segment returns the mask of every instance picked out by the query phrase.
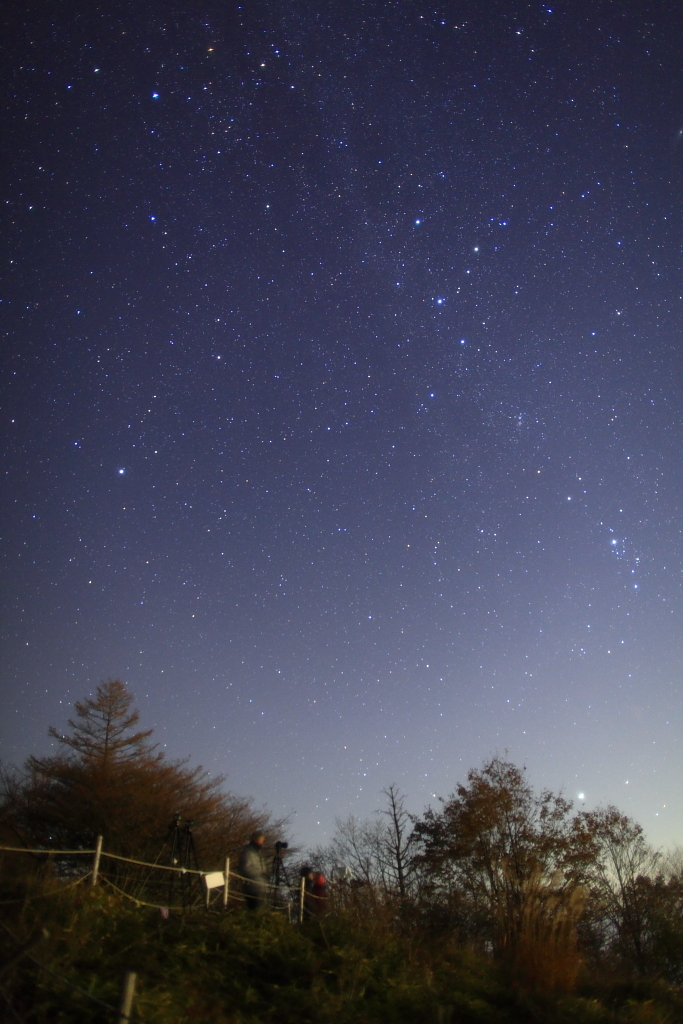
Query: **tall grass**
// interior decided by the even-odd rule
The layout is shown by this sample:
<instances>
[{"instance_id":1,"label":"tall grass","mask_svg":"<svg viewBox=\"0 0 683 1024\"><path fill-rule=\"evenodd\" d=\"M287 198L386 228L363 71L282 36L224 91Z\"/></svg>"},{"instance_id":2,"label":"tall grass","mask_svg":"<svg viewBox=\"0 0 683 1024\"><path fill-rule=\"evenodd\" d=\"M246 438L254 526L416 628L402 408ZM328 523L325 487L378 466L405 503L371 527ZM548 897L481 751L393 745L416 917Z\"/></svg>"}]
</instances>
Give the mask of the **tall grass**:
<instances>
[{"instance_id":1,"label":"tall grass","mask_svg":"<svg viewBox=\"0 0 683 1024\"><path fill-rule=\"evenodd\" d=\"M386 903L376 903L371 914L367 894L324 918L292 927L281 913L251 915L240 909L222 913L171 914L168 919L99 888L66 884L43 870L12 879L0 872L0 1019L12 1020L13 1012L29 1024L95 1024L107 1019L106 1011L90 997L115 1007L124 971L134 969L139 976L135 1010L138 1024L372 1024L428 1024L521 1024L528 1021L605 1024L663 1024L683 1020L683 999L668 987L579 997L562 995L571 987L577 963L573 922L578 911L578 895L565 900L541 887L528 898L515 928L514 955L501 964L460 944L454 934L435 934Z\"/></svg>"}]
</instances>

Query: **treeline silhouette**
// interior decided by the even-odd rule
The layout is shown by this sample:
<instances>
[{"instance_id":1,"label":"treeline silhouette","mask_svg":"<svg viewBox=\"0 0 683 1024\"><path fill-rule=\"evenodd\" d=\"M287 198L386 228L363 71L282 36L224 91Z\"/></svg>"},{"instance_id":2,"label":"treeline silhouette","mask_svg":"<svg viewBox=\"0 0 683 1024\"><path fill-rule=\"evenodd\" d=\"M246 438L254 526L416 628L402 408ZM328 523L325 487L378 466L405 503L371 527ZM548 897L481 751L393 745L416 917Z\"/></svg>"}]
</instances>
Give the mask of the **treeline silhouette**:
<instances>
[{"instance_id":1,"label":"treeline silhouette","mask_svg":"<svg viewBox=\"0 0 683 1024\"><path fill-rule=\"evenodd\" d=\"M323 870L331 882L326 915L293 928L282 911L253 916L232 905L227 914L161 916L107 892L74 884L84 869L78 858L0 853L0 997L16 1020L100 1020L81 990L111 1003L121 971L141 962L142 987L135 1010L140 1021L293 1022L460 1021L674 1022L683 1019L683 857L654 851L637 823L613 807L577 812L562 795L534 791L524 769L499 756L472 771L453 793L421 816L410 814L396 785L386 788L384 808L370 820L340 819L331 845L291 857L291 875L304 861ZM60 747L54 756L28 759L23 769L3 771L0 811L0 845L34 849L90 850L99 835L110 852L147 861L157 858L170 822L177 814L192 820L197 853L202 869L217 869L259 829L271 843L286 834L286 824L224 790L223 781L162 754L139 727L132 696L121 682L110 679L76 707L67 736L50 730Z\"/></svg>"}]
</instances>

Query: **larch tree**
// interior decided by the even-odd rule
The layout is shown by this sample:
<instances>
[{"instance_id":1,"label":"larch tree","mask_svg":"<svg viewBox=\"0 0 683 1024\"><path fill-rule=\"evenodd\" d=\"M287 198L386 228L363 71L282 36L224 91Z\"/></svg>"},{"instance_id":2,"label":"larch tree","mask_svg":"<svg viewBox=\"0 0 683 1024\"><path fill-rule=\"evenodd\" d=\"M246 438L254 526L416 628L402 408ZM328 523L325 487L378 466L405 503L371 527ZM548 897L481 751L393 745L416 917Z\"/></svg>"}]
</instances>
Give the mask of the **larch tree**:
<instances>
[{"instance_id":1,"label":"larch tree","mask_svg":"<svg viewBox=\"0 0 683 1024\"><path fill-rule=\"evenodd\" d=\"M139 720L139 712L135 709L131 710L133 697L119 680L110 680L97 686L96 697L75 704L77 720L69 719L68 723L73 730L72 735L62 735L52 726L48 733L62 744L80 755L82 762L105 771L113 767L149 759L154 749L146 743L154 730L131 732Z\"/></svg>"},{"instance_id":2,"label":"larch tree","mask_svg":"<svg viewBox=\"0 0 683 1024\"><path fill-rule=\"evenodd\" d=\"M55 756L28 758L23 771L7 780L4 789L4 817L27 845L51 848L92 849L97 835L103 835L105 850L122 855L154 860L163 846L175 815L192 822L200 865L218 866L226 854L234 855L255 828L278 833L285 823L272 821L268 812L256 810L249 801L224 791L222 777L211 778L201 767L190 768L185 761L170 760L149 741L153 730L137 730L139 715L133 707L133 696L119 680L110 680L98 686L94 696L75 704L76 716L69 720L70 732L63 735L51 727L50 734L63 747Z\"/></svg>"}]
</instances>

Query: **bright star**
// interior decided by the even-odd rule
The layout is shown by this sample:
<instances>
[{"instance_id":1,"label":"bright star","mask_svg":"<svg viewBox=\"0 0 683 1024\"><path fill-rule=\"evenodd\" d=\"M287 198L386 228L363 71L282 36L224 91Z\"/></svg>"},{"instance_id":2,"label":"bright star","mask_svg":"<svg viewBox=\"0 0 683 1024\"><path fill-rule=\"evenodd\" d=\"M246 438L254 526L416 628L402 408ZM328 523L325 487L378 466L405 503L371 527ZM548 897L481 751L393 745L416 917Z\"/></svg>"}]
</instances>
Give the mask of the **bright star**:
<instances>
[{"instance_id":1,"label":"bright star","mask_svg":"<svg viewBox=\"0 0 683 1024\"><path fill-rule=\"evenodd\" d=\"M126 468L119 468L118 471L118 475L125 475L126 470L124 469Z\"/></svg>"}]
</instances>

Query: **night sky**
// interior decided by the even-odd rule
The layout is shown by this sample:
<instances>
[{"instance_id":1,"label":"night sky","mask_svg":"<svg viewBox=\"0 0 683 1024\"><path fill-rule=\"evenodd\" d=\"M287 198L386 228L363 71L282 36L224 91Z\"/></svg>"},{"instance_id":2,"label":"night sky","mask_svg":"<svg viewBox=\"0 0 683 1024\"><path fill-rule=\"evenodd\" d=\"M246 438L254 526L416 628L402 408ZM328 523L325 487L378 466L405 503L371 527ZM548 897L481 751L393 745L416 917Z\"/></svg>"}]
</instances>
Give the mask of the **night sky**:
<instances>
[{"instance_id":1,"label":"night sky","mask_svg":"<svg viewBox=\"0 0 683 1024\"><path fill-rule=\"evenodd\" d=\"M4 33L3 423L8 439L3 460L2 758L10 764L56 748L47 736L102 679L121 678L164 750L227 777L229 788L292 818L291 836L306 845L329 841L335 816L368 815L382 804L382 788L396 782L416 813L496 752L527 766L533 785L558 789L587 809L608 801L638 819L656 845L683 841L682 386L683 9L678 2L392 2L82 3L33 0L12 6Z\"/></svg>"}]
</instances>

